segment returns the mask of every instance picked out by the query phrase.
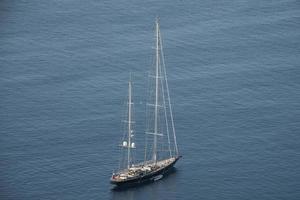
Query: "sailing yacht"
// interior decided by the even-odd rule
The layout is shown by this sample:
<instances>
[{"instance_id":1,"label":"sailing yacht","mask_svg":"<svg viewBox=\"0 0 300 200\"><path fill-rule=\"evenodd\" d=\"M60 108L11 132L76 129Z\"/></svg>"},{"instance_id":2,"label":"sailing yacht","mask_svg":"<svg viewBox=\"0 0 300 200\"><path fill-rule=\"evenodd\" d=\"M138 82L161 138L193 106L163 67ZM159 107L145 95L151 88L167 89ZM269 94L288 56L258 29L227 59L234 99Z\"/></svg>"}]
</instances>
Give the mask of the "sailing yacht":
<instances>
[{"instance_id":1,"label":"sailing yacht","mask_svg":"<svg viewBox=\"0 0 300 200\"><path fill-rule=\"evenodd\" d=\"M144 161L137 163L133 163L132 150L136 148L136 144L133 140L135 135L134 130L133 112L132 87L132 81L130 80L128 84L128 96L126 128L126 132L125 137L120 146L125 152L125 164L118 171L113 173L110 180L111 183L118 186L124 186L140 184L146 182L156 181L162 178L175 164L181 157L179 154L178 150L171 104L165 66L159 22L157 18L155 25L155 36L156 40L155 47L155 60L153 66L152 75L149 75L149 79L152 79L152 90L150 90L149 97L151 103L147 103L147 124L145 136Z\"/></svg>"}]
</instances>

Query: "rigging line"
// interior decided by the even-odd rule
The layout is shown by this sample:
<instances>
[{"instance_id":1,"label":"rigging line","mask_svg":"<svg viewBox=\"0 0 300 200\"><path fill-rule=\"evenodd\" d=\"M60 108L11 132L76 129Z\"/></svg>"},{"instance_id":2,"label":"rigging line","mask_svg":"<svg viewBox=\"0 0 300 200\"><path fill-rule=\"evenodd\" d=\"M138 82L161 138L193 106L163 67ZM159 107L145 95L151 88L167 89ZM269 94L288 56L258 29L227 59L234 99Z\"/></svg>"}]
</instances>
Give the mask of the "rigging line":
<instances>
[{"instance_id":1,"label":"rigging line","mask_svg":"<svg viewBox=\"0 0 300 200\"><path fill-rule=\"evenodd\" d=\"M146 162L147 158L148 141L147 135L145 135L145 142L144 157L144 162ZM148 131L149 127L150 120L148 120L149 118L149 109L147 105L146 108L146 131ZM150 86L150 79L148 76L147 87L148 89ZM149 96L150 96L150 92L146 90L146 95ZM150 73L149 71L148 74Z\"/></svg>"},{"instance_id":2,"label":"rigging line","mask_svg":"<svg viewBox=\"0 0 300 200\"><path fill-rule=\"evenodd\" d=\"M165 100L164 88L163 84L164 86L162 79L161 80L161 85L163 100L164 113L165 117L166 126L167 138L168 142L168 146L170 157L172 157L171 148L170 140L169 131L169 127L167 115L167 112ZM162 69L160 67L160 74L162 73Z\"/></svg>"},{"instance_id":3,"label":"rigging line","mask_svg":"<svg viewBox=\"0 0 300 200\"><path fill-rule=\"evenodd\" d=\"M165 62L164 61L164 55L162 45L162 41L160 33L159 34L160 38L159 36L161 46L160 47L162 59L163 68L165 79L165 81L167 93L169 108L170 115L171 119L171 121L173 132L174 141L176 154L178 155L178 151L177 140L175 130L174 120L173 119L172 106L171 104L169 91L167 78Z\"/></svg>"}]
</instances>

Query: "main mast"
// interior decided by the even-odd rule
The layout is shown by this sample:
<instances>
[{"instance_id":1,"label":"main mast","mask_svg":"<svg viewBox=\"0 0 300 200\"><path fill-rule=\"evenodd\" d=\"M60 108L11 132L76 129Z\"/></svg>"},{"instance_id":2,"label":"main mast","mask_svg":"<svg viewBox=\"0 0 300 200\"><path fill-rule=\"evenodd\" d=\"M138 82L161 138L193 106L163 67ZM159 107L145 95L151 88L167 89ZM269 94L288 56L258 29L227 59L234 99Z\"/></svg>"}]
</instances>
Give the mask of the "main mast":
<instances>
[{"instance_id":1,"label":"main mast","mask_svg":"<svg viewBox=\"0 0 300 200\"><path fill-rule=\"evenodd\" d=\"M158 81L159 75L159 22L157 18L156 20L156 63L155 86L155 112L154 129L154 136L153 153L153 159L155 162L156 164L157 158L157 144L158 126L158 104L159 86L159 79Z\"/></svg>"}]
</instances>

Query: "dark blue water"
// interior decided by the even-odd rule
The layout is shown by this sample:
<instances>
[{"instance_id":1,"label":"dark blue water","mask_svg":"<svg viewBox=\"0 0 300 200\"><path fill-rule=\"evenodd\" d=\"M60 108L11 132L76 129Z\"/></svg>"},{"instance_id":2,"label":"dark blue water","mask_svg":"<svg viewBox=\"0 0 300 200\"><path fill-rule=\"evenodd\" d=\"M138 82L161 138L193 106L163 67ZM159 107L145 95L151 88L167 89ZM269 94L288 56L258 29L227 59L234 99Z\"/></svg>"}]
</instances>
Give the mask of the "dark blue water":
<instances>
[{"instance_id":1,"label":"dark blue water","mask_svg":"<svg viewBox=\"0 0 300 200\"><path fill-rule=\"evenodd\" d=\"M129 0L125 1L69 0L43 1L35 0L25 1L5 0L0 2L0 162L0 199L203 199L300 199L300 4L298 0L191 1L182 0L150 1ZM137 132L143 133L146 73L151 67L154 42L154 23L156 15L160 15L169 80L179 147L183 159L176 164L177 171L164 179L153 184L124 191L112 191L109 181L112 170L117 167L119 158L117 145L121 136L122 104L126 96L129 71L134 72L136 110L141 125L137 125Z\"/></svg>"}]
</instances>

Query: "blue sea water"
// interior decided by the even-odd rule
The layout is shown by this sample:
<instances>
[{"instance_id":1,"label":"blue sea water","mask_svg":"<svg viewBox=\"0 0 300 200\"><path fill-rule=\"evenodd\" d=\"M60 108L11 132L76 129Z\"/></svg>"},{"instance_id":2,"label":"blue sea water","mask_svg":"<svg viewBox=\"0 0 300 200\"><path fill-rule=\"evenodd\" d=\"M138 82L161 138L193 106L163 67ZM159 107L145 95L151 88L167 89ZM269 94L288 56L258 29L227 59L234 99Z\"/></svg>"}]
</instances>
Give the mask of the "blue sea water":
<instances>
[{"instance_id":1,"label":"blue sea water","mask_svg":"<svg viewBox=\"0 0 300 200\"><path fill-rule=\"evenodd\" d=\"M296 0L189 1L185 0L146 1L132 0L125 1L109 0L56 0L52 1L28 0L1 0L0 6L0 199L142 199L226 199L230 200L253 199L300 199L300 6L300 2ZM119 154L117 145L121 136L122 104L126 96L129 71L133 72L135 99L138 120L137 132L143 134L146 75L151 66L154 42L154 23L156 15L160 17L171 98L173 104L179 149L184 158L176 164L176 172L156 183L122 191L113 191L109 181L113 169L117 167Z\"/></svg>"}]
</instances>

